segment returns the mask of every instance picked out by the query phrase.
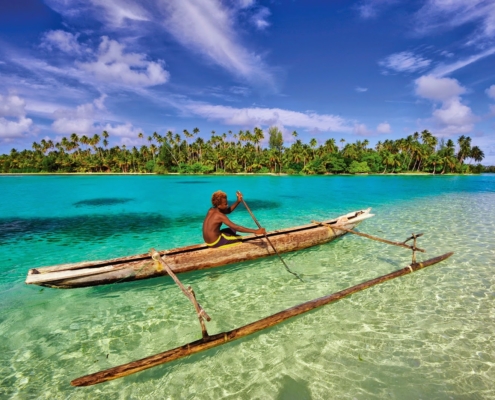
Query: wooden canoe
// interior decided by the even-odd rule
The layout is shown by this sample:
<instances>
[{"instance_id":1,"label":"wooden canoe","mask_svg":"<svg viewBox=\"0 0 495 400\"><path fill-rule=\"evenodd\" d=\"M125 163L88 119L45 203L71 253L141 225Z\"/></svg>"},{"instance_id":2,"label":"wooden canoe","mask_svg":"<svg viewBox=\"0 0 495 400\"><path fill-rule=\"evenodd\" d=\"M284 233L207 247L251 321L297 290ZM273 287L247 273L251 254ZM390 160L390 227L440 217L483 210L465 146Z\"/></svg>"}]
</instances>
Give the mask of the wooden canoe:
<instances>
[{"instance_id":1,"label":"wooden canoe","mask_svg":"<svg viewBox=\"0 0 495 400\"><path fill-rule=\"evenodd\" d=\"M149 254L141 254L132 256L100 261L90 261L29 269L25 283L56 288L74 288L92 286L152 278L167 275L161 264L153 260ZM211 248L203 244L184 247L158 252L163 256L174 273L179 273L221 266L274 255L275 253L264 236L249 235L244 237L241 243L229 246L217 248ZM279 253L283 253L303 249L328 242L348 232L313 223L296 227L268 232L267 235ZM362 221L375 215L370 213L371 208L350 213L328 221L323 222L328 225L339 225L348 229L353 229Z\"/></svg>"}]
</instances>

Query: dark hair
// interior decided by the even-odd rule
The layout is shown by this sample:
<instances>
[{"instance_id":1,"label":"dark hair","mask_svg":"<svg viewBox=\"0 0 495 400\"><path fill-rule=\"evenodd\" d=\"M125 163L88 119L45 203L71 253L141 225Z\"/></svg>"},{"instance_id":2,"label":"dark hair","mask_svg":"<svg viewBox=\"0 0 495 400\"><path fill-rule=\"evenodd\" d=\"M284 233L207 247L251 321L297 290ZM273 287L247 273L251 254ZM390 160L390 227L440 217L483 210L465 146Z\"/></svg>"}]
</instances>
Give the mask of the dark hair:
<instances>
[{"instance_id":1,"label":"dark hair","mask_svg":"<svg viewBox=\"0 0 495 400\"><path fill-rule=\"evenodd\" d=\"M223 199L227 199L227 196L225 192L219 190L219 191L214 192L211 199L212 204L214 207L218 207L218 205L220 205Z\"/></svg>"}]
</instances>

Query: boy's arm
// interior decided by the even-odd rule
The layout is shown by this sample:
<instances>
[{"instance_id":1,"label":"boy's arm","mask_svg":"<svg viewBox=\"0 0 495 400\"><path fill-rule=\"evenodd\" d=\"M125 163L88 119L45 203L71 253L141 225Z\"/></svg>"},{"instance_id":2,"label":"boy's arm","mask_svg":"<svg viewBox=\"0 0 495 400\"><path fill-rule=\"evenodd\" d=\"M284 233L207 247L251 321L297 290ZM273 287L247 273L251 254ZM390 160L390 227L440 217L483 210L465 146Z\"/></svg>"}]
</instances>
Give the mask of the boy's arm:
<instances>
[{"instance_id":1,"label":"boy's arm","mask_svg":"<svg viewBox=\"0 0 495 400\"><path fill-rule=\"evenodd\" d=\"M230 206L227 210L223 211L223 214L229 214L234 211L237 206L241 203L242 199L242 194L239 192L237 192L237 201Z\"/></svg>"},{"instance_id":2,"label":"boy's arm","mask_svg":"<svg viewBox=\"0 0 495 400\"><path fill-rule=\"evenodd\" d=\"M258 234L256 235L261 235L266 233L266 231L264 228L254 229L247 228L236 224L231 221L224 215L220 215L222 223L223 223L234 230L240 232Z\"/></svg>"}]
</instances>

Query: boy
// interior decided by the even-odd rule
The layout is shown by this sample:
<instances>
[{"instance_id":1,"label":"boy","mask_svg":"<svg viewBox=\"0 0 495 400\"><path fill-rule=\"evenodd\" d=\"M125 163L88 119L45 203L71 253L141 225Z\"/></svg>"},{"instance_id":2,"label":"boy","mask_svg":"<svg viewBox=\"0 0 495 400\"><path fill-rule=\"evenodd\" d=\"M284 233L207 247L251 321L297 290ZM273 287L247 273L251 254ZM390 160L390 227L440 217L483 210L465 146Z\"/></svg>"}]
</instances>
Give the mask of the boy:
<instances>
[{"instance_id":1,"label":"boy","mask_svg":"<svg viewBox=\"0 0 495 400\"><path fill-rule=\"evenodd\" d=\"M253 233L257 235L262 235L266 233L265 228L253 229L246 228L235 224L225 215L232 213L242 200L242 195L239 191L237 194L237 200L233 205L229 206L227 202L227 194L221 191L213 192L212 199L211 199L213 207L209 209L207 214L203 223L203 237L207 245L211 247L219 247L240 242L243 239L239 236L236 236L236 231L248 233ZM220 230L222 223L229 227Z\"/></svg>"}]
</instances>

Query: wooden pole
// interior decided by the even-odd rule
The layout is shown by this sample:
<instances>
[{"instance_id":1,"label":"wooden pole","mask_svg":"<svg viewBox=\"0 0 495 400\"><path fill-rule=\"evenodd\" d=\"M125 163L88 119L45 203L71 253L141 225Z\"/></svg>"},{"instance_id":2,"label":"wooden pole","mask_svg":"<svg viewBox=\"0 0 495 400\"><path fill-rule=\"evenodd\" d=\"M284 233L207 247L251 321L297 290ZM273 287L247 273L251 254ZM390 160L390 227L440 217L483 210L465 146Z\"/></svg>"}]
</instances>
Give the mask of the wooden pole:
<instances>
[{"instance_id":1,"label":"wooden pole","mask_svg":"<svg viewBox=\"0 0 495 400\"><path fill-rule=\"evenodd\" d=\"M193 304L198 315L199 320L202 328L203 337L208 336L204 323L203 318L210 322L211 318L199 304L196 299L194 292L190 286L187 290L168 265L164 261L159 254L155 249L151 248L149 253L154 261L160 262L163 267L167 272L170 276L176 283L182 291L189 299Z\"/></svg>"},{"instance_id":2,"label":"wooden pole","mask_svg":"<svg viewBox=\"0 0 495 400\"><path fill-rule=\"evenodd\" d=\"M373 240L405 248L415 251L419 251L425 253L426 250L416 247L416 242L414 242L414 246L407 245L405 242L398 242L392 241L356 231L342 227L341 225L337 226L316 221L310 221L313 223L319 225L325 226L333 230L340 230L360 236ZM423 234L420 234L415 236L417 237ZM405 241L412 239L410 238Z\"/></svg>"},{"instance_id":3,"label":"wooden pole","mask_svg":"<svg viewBox=\"0 0 495 400\"><path fill-rule=\"evenodd\" d=\"M412 264L404 268L388 274L365 282L330 295L306 302L239 328L226 332L219 333L155 355L75 379L70 384L74 386L88 386L119 378L138 372L209 349L230 342L273 326L291 318L327 304L332 303L365 289L384 282L413 272L440 262L450 257L454 252L450 252L423 262Z\"/></svg>"},{"instance_id":4,"label":"wooden pole","mask_svg":"<svg viewBox=\"0 0 495 400\"><path fill-rule=\"evenodd\" d=\"M277 250L268 237L265 232L264 236L278 257L282 262L287 271L295 276L302 282L303 282L302 278L296 273L290 270L290 269L286 263L280 255ZM245 207L258 227L258 228L262 228L260 224L254 215L251 211L244 199L242 197L242 201ZM240 194L239 190L237 193Z\"/></svg>"}]
</instances>

